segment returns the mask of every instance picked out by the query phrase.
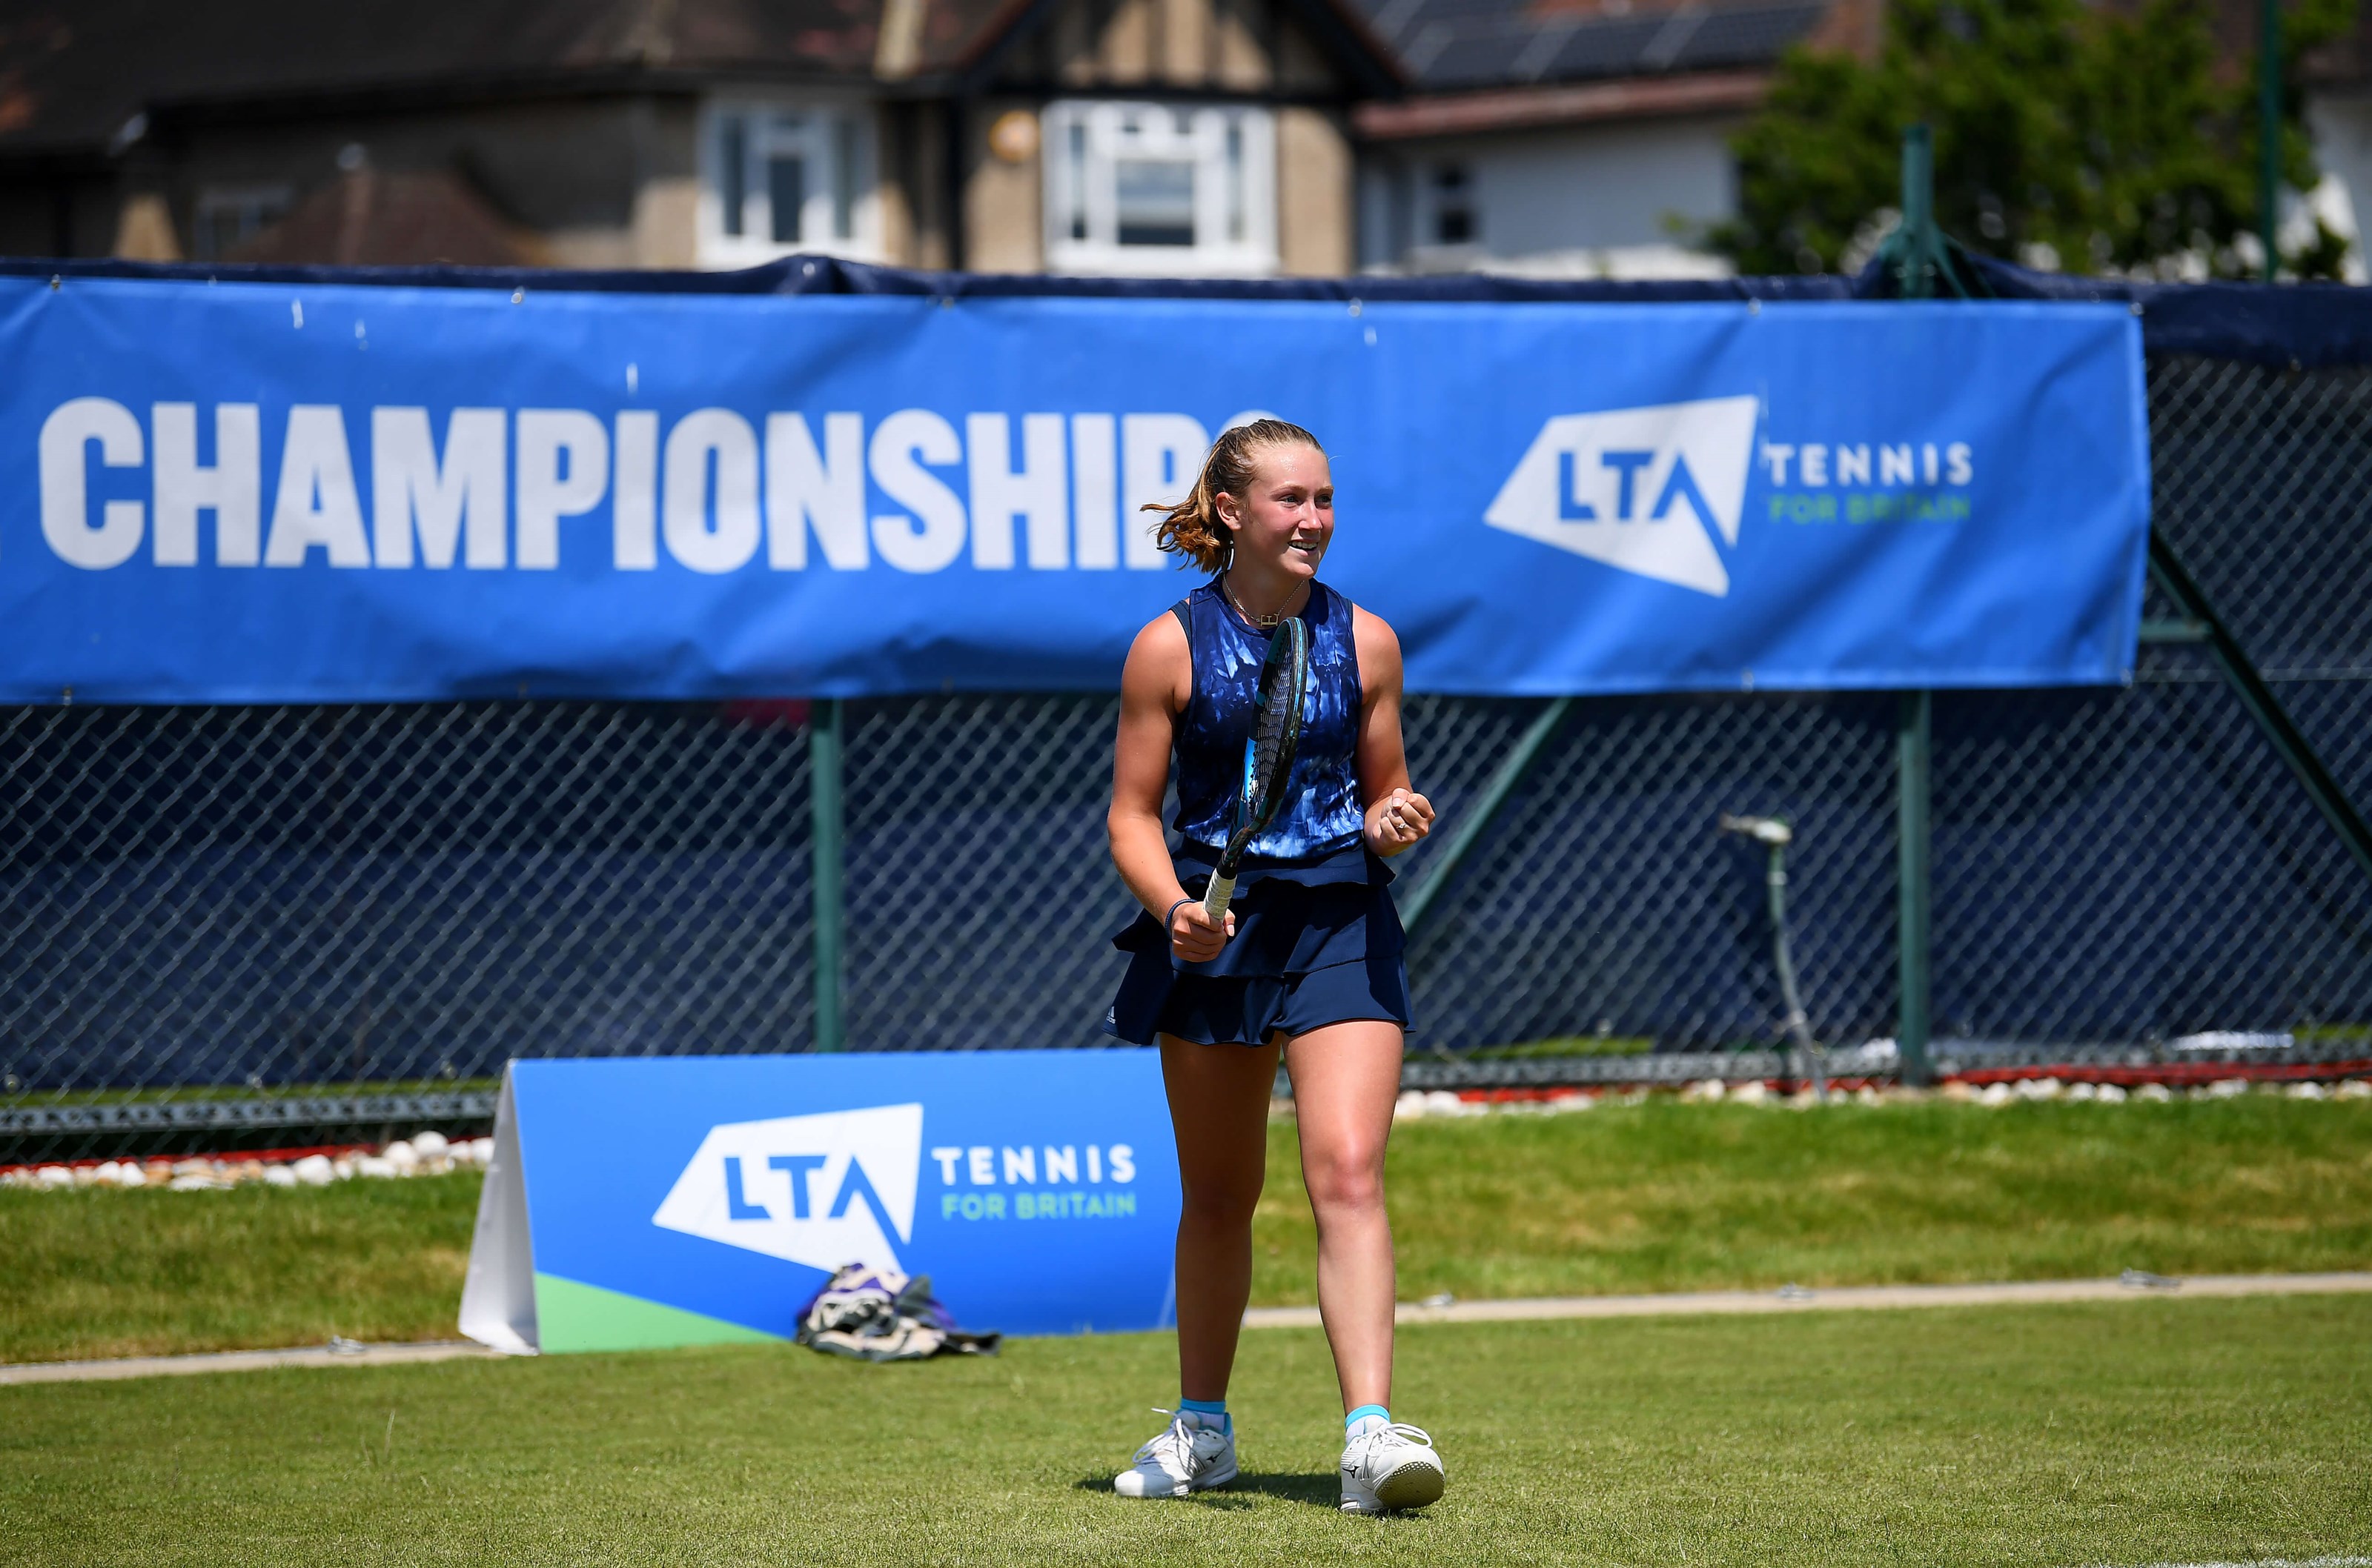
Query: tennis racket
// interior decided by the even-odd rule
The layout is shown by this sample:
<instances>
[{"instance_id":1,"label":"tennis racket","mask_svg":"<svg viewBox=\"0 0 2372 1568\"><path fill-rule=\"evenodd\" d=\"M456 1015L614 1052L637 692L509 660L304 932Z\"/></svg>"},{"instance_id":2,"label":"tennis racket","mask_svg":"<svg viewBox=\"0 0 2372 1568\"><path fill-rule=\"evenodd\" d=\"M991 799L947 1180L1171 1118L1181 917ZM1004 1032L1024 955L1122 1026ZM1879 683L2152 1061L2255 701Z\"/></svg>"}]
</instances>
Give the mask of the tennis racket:
<instances>
[{"instance_id":1,"label":"tennis racket","mask_svg":"<svg viewBox=\"0 0 2372 1568\"><path fill-rule=\"evenodd\" d=\"M1308 679L1308 651L1307 624L1296 617L1283 621L1273 635L1258 680L1253 731L1246 742L1243 781L1236 804L1232 829L1204 898L1203 906L1214 923L1221 923L1232 900L1240 864L1252 840L1269 826L1283 805L1298 741Z\"/></svg>"}]
</instances>

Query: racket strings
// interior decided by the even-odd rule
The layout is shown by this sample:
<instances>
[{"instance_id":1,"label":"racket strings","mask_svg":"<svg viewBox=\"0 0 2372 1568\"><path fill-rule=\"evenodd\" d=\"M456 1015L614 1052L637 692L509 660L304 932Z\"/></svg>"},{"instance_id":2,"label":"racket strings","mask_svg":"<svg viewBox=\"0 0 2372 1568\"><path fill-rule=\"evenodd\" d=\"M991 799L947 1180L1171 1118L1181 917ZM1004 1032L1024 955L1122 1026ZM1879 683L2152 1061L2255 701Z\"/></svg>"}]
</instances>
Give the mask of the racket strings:
<instances>
[{"instance_id":1,"label":"racket strings","mask_svg":"<svg viewBox=\"0 0 2372 1568\"><path fill-rule=\"evenodd\" d=\"M1308 678L1308 630L1298 619L1285 621L1273 635L1258 683L1253 731L1248 744L1246 778L1238 807L1238 821L1224 855L1225 868L1230 875L1252 839L1268 827L1290 796L1289 783L1301 728Z\"/></svg>"}]
</instances>

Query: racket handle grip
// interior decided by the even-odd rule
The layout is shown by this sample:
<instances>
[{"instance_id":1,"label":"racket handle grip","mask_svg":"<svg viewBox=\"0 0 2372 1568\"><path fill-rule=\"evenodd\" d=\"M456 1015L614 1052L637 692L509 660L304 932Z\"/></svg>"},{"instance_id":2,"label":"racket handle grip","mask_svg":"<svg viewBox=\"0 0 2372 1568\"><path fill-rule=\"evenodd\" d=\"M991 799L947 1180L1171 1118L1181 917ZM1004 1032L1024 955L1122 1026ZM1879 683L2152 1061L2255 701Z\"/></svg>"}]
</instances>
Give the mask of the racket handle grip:
<instances>
[{"instance_id":1,"label":"racket handle grip","mask_svg":"<svg viewBox=\"0 0 2372 1568\"><path fill-rule=\"evenodd\" d=\"M1207 916L1215 923L1223 923L1237 885L1237 877L1230 876L1215 875L1210 881L1203 904Z\"/></svg>"}]
</instances>

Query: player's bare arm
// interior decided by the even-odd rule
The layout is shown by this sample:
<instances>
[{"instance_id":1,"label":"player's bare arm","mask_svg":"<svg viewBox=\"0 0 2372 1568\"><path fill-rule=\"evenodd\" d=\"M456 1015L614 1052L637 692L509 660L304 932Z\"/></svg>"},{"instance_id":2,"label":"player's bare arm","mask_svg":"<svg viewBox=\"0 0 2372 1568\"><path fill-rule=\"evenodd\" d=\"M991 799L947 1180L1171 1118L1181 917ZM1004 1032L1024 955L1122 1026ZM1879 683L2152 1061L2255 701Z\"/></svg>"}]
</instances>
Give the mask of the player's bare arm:
<instances>
[{"instance_id":1,"label":"player's bare arm","mask_svg":"<svg viewBox=\"0 0 2372 1568\"><path fill-rule=\"evenodd\" d=\"M1354 634L1363 689L1361 727L1356 759L1368 846L1380 857L1398 855L1427 835L1436 813L1429 800L1413 788L1406 762L1401 719L1403 675L1401 650L1396 634L1382 619L1364 610L1354 609Z\"/></svg>"},{"instance_id":2,"label":"player's bare arm","mask_svg":"<svg viewBox=\"0 0 2372 1568\"><path fill-rule=\"evenodd\" d=\"M1125 886L1157 920L1166 914L1174 955L1184 962L1203 962L1216 955L1234 928L1232 914L1215 925L1178 881L1160 816L1177 718L1191 692L1191 660L1186 635L1174 616L1165 613L1143 629L1134 642L1122 676L1122 711L1115 747L1114 786L1107 823L1111 854Z\"/></svg>"}]
</instances>

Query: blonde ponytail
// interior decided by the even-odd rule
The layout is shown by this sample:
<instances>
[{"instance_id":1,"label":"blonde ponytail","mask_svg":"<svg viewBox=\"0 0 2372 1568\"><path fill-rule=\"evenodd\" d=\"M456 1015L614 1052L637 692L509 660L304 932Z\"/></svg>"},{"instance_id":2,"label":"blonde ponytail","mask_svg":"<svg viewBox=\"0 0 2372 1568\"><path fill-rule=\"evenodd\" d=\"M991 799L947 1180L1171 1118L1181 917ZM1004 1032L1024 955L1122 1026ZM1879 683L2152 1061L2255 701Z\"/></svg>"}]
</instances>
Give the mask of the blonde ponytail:
<instances>
[{"instance_id":1,"label":"blonde ponytail","mask_svg":"<svg viewBox=\"0 0 2372 1568\"><path fill-rule=\"evenodd\" d=\"M1233 538L1216 512L1216 497L1224 492L1243 501L1254 478L1257 454L1274 446L1303 445L1322 454L1323 448L1308 431L1285 421L1264 417L1224 431L1212 447L1192 493L1176 505L1149 502L1142 509L1164 514L1154 530L1157 548L1214 575L1225 570L1231 561Z\"/></svg>"}]
</instances>

